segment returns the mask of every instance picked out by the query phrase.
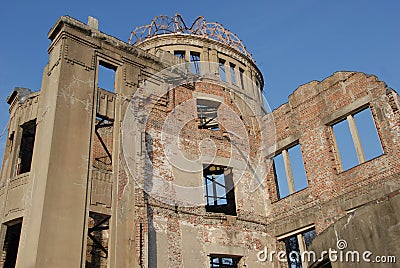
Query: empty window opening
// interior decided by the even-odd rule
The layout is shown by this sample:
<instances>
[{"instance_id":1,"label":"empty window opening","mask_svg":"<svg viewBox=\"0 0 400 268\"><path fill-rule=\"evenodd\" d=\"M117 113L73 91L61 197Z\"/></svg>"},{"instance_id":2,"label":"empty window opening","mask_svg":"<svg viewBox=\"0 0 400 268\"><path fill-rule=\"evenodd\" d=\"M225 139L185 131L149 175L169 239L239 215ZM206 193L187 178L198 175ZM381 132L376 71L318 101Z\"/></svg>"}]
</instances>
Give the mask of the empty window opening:
<instances>
[{"instance_id":1,"label":"empty window opening","mask_svg":"<svg viewBox=\"0 0 400 268\"><path fill-rule=\"evenodd\" d=\"M19 242L21 233L22 223L22 222L16 224L7 226L6 229L6 233L3 248L4 266L2 267L7 268L14 268L16 264L17 255L18 255Z\"/></svg>"},{"instance_id":2,"label":"empty window opening","mask_svg":"<svg viewBox=\"0 0 400 268\"><path fill-rule=\"evenodd\" d=\"M219 125L217 119L217 113L220 103L220 102L204 99L197 99L197 105L198 123L198 127L199 129L203 129L220 130Z\"/></svg>"},{"instance_id":3,"label":"empty window opening","mask_svg":"<svg viewBox=\"0 0 400 268\"><path fill-rule=\"evenodd\" d=\"M15 134L15 131L13 131L9 134L8 139L8 146L10 149L10 151L13 147Z\"/></svg>"},{"instance_id":4,"label":"empty window opening","mask_svg":"<svg viewBox=\"0 0 400 268\"><path fill-rule=\"evenodd\" d=\"M95 134L93 146L93 167L105 171L112 172L112 164L113 142L113 122L106 119L100 116L96 116Z\"/></svg>"},{"instance_id":5,"label":"empty window opening","mask_svg":"<svg viewBox=\"0 0 400 268\"><path fill-rule=\"evenodd\" d=\"M192 73L196 74L200 74L201 73L200 66L200 53L196 52L190 52L190 57L191 69Z\"/></svg>"},{"instance_id":6,"label":"empty window opening","mask_svg":"<svg viewBox=\"0 0 400 268\"><path fill-rule=\"evenodd\" d=\"M301 258L302 254L307 250L316 236L316 232L314 228L305 231L285 238L280 241L285 243L286 255L289 267L295 267L297 268L308 267L307 258Z\"/></svg>"},{"instance_id":7,"label":"empty window opening","mask_svg":"<svg viewBox=\"0 0 400 268\"><path fill-rule=\"evenodd\" d=\"M177 50L175 52L174 50L174 55L179 58L184 59L185 59L185 51Z\"/></svg>"},{"instance_id":8,"label":"empty window opening","mask_svg":"<svg viewBox=\"0 0 400 268\"><path fill-rule=\"evenodd\" d=\"M231 83L235 85L236 85L236 72L235 68L236 66L234 64L230 63L230 69Z\"/></svg>"},{"instance_id":9,"label":"empty window opening","mask_svg":"<svg viewBox=\"0 0 400 268\"><path fill-rule=\"evenodd\" d=\"M383 150L376 128L370 108L368 107L359 112L349 115L343 120L333 125L333 130L335 137L335 143L339 152L342 170L346 170L372 159L383 154Z\"/></svg>"},{"instance_id":10,"label":"empty window opening","mask_svg":"<svg viewBox=\"0 0 400 268\"><path fill-rule=\"evenodd\" d=\"M273 160L274 165L273 165L277 187L277 192L279 200L280 199L308 187L308 184L304 167L300 145L296 143L296 145L284 150L280 153L275 156Z\"/></svg>"},{"instance_id":11,"label":"empty window opening","mask_svg":"<svg viewBox=\"0 0 400 268\"><path fill-rule=\"evenodd\" d=\"M225 60L221 59L219 59L219 70L220 80L224 82L226 82L226 73L225 64Z\"/></svg>"},{"instance_id":12,"label":"empty window opening","mask_svg":"<svg viewBox=\"0 0 400 268\"><path fill-rule=\"evenodd\" d=\"M240 68L239 67L239 71L240 83L241 87L243 90L245 86L244 85L244 70Z\"/></svg>"},{"instance_id":13,"label":"empty window opening","mask_svg":"<svg viewBox=\"0 0 400 268\"><path fill-rule=\"evenodd\" d=\"M210 268L237 268L241 257L235 256L224 256L214 255L210 255Z\"/></svg>"},{"instance_id":14,"label":"empty window opening","mask_svg":"<svg viewBox=\"0 0 400 268\"><path fill-rule=\"evenodd\" d=\"M36 120L32 120L22 125L22 134L19 152L18 165L17 170L17 174L22 174L28 172L30 172L31 168L35 138L36 132Z\"/></svg>"},{"instance_id":15,"label":"empty window opening","mask_svg":"<svg viewBox=\"0 0 400 268\"><path fill-rule=\"evenodd\" d=\"M98 68L98 87L101 88L110 92L115 92L115 81L116 67L113 66L104 62L100 61Z\"/></svg>"},{"instance_id":16,"label":"empty window opening","mask_svg":"<svg viewBox=\"0 0 400 268\"><path fill-rule=\"evenodd\" d=\"M91 268L107 268L108 251L109 233L109 228L110 216L92 212L89 213L88 228L87 246L86 261L86 267Z\"/></svg>"},{"instance_id":17,"label":"empty window opening","mask_svg":"<svg viewBox=\"0 0 400 268\"><path fill-rule=\"evenodd\" d=\"M234 189L233 180L232 168L228 167L221 166L215 165L209 165L204 167L203 171L204 183L204 187L206 203L206 211L211 212L224 213L228 215L232 215L236 216L236 210Z\"/></svg>"}]
</instances>

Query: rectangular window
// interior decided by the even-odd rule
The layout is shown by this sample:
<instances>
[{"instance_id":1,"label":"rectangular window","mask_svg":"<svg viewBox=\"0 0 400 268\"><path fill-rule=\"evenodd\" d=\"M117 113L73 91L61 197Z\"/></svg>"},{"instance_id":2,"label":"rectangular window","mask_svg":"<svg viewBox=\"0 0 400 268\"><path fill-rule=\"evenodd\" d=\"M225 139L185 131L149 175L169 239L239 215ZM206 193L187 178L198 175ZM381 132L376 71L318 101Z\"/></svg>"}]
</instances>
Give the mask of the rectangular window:
<instances>
[{"instance_id":1,"label":"rectangular window","mask_svg":"<svg viewBox=\"0 0 400 268\"><path fill-rule=\"evenodd\" d=\"M22 223L22 222L16 224L10 225L6 227L6 233L4 242L3 247L3 255L2 253L4 260L4 268L11 268L15 267L18 253L19 243L21 233Z\"/></svg>"},{"instance_id":2,"label":"rectangular window","mask_svg":"<svg viewBox=\"0 0 400 268\"><path fill-rule=\"evenodd\" d=\"M235 256L224 256L214 255L210 255L210 268L237 268L241 257Z\"/></svg>"},{"instance_id":3,"label":"rectangular window","mask_svg":"<svg viewBox=\"0 0 400 268\"><path fill-rule=\"evenodd\" d=\"M190 59L191 69L192 73L196 74L200 74L201 73L200 60L200 53L196 52L190 52Z\"/></svg>"},{"instance_id":4,"label":"rectangular window","mask_svg":"<svg viewBox=\"0 0 400 268\"><path fill-rule=\"evenodd\" d=\"M289 195L308 187L308 184L304 167L300 146L301 145L297 144L289 148L283 150L273 158L273 166L274 170L278 196L279 199L283 198Z\"/></svg>"},{"instance_id":5,"label":"rectangular window","mask_svg":"<svg viewBox=\"0 0 400 268\"><path fill-rule=\"evenodd\" d=\"M285 238L281 240L285 245L287 259L289 267L294 267L298 268L307 267L307 259L302 261L301 254L308 249L312 242L316 236L316 232L314 228L312 228L305 231Z\"/></svg>"},{"instance_id":6,"label":"rectangular window","mask_svg":"<svg viewBox=\"0 0 400 268\"><path fill-rule=\"evenodd\" d=\"M232 215L236 216L236 210L234 189L232 169L233 168L215 165L205 165L203 170L204 184L204 188L206 203L206 211L211 212L224 213L228 215Z\"/></svg>"},{"instance_id":7,"label":"rectangular window","mask_svg":"<svg viewBox=\"0 0 400 268\"><path fill-rule=\"evenodd\" d=\"M94 145L92 150L93 158L93 167L100 170L112 172L112 168L113 138L113 122L108 120L103 117L98 115L96 118L95 132L95 136L93 140Z\"/></svg>"},{"instance_id":8,"label":"rectangular window","mask_svg":"<svg viewBox=\"0 0 400 268\"><path fill-rule=\"evenodd\" d=\"M198 128L200 129L204 129L219 130L219 127L217 119L217 113L220 103L220 102L204 99L197 99L197 104L198 124Z\"/></svg>"},{"instance_id":9,"label":"rectangular window","mask_svg":"<svg viewBox=\"0 0 400 268\"><path fill-rule=\"evenodd\" d=\"M225 60L221 59L219 59L219 70L220 80L224 82L226 82L226 73L225 64Z\"/></svg>"},{"instance_id":10,"label":"rectangular window","mask_svg":"<svg viewBox=\"0 0 400 268\"><path fill-rule=\"evenodd\" d=\"M102 61L99 62L98 71L98 81L97 85L101 88L110 92L115 92L115 81L116 67Z\"/></svg>"},{"instance_id":11,"label":"rectangular window","mask_svg":"<svg viewBox=\"0 0 400 268\"><path fill-rule=\"evenodd\" d=\"M89 213L88 228L87 246L86 259L86 267L91 268L96 268L107 267L108 252L109 232L109 228L110 216L92 212Z\"/></svg>"},{"instance_id":12,"label":"rectangular window","mask_svg":"<svg viewBox=\"0 0 400 268\"><path fill-rule=\"evenodd\" d=\"M36 120L32 120L22 125L22 134L20 146L17 173L18 175L23 173L30 172L31 168L35 138L36 132Z\"/></svg>"},{"instance_id":13,"label":"rectangular window","mask_svg":"<svg viewBox=\"0 0 400 268\"><path fill-rule=\"evenodd\" d=\"M245 86L244 85L244 70L240 68L239 67L239 71L240 83L241 87L243 90Z\"/></svg>"},{"instance_id":14,"label":"rectangular window","mask_svg":"<svg viewBox=\"0 0 400 268\"><path fill-rule=\"evenodd\" d=\"M343 120L333 125L332 126L335 137L335 144L338 150L341 162L342 170L346 170L372 159L383 154L383 150L381 144L376 128L370 108L368 107L360 111L349 115Z\"/></svg>"},{"instance_id":15,"label":"rectangular window","mask_svg":"<svg viewBox=\"0 0 400 268\"><path fill-rule=\"evenodd\" d=\"M174 51L174 55L177 57L182 58L180 59L185 59L185 51L177 50L178 51Z\"/></svg>"},{"instance_id":16,"label":"rectangular window","mask_svg":"<svg viewBox=\"0 0 400 268\"><path fill-rule=\"evenodd\" d=\"M236 66L234 64L230 63L230 69L231 83L235 85L236 85L236 73L235 68Z\"/></svg>"}]
</instances>

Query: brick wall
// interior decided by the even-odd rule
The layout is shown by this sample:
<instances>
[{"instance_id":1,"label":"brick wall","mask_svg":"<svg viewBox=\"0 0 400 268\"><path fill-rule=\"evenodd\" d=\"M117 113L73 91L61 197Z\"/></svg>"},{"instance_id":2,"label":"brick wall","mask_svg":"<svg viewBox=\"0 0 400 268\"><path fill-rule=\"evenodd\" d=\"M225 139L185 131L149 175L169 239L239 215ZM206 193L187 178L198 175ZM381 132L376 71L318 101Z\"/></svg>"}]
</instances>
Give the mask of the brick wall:
<instances>
[{"instance_id":1,"label":"brick wall","mask_svg":"<svg viewBox=\"0 0 400 268\"><path fill-rule=\"evenodd\" d=\"M302 227L308 224L314 224L318 234L346 214L346 210L355 208L398 188L400 167L398 160L400 156L398 123L399 115L393 102L399 96L388 90L384 82L379 81L377 77L355 72L338 72L320 82L314 81L299 87L294 93L289 96L289 102L282 105L272 113L276 124L277 144L292 135L298 137L301 149L309 187L278 201L274 176L271 171L266 180L266 184L272 204L269 222L274 228L275 235L279 235ZM340 170L340 161L335 150L332 127L330 123L335 121L341 110L350 112L356 110L363 99L369 104L383 148L384 154L345 171Z\"/></svg>"}]
</instances>

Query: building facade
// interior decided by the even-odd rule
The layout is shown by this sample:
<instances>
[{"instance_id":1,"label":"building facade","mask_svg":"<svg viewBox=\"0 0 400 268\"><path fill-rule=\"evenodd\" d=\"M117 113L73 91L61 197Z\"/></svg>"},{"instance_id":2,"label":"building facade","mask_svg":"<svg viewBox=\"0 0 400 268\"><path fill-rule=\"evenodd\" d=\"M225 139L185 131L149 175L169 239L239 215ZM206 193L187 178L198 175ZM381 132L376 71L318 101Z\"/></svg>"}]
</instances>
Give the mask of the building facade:
<instances>
[{"instance_id":1,"label":"building facade","mask_svg":"<svg viewBox=\"0 0 400 268\"><path fill-rule=\"evenodd\" d=\"M159 16L150 25L135 28L128 44L99 31L97 20L90 17L87 25L70 17L61 17L49 32L49 61L44 70L41 90L37 92L17 87L8 98L10 118L1 174L0 188L2 265L6 267L347 267L364 267L365 263L329 261L326 257L307 260L295 257L310 249L319 254L329 248L337 248L339 240L348 244L339 250L372 250L375 254L389 257L399 255L399 218L395 210L399 203L400 114L399 95L376 77L356 72L338 72L320 82L314 81L299 87L289 97L289 101L271 112L262 97L263 77L251 55L237 37L217 23L210 23L199 17L189 28L178 14L173 18Z\"/></svg>"}]
</instances>

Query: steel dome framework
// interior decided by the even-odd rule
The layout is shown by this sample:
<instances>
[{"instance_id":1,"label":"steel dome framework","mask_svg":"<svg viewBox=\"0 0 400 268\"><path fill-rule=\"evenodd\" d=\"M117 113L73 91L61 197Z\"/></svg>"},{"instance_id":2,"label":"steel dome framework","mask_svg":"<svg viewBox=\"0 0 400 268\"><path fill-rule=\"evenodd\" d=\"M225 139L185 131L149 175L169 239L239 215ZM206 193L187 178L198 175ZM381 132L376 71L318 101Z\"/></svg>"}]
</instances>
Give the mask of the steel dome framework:
<instances>
[{"instance_id":1,"label":"steel dome framework","mask_svg":"<svg viewBox=\"0 0 400 268\"><path fill-rule=\"evenodd\" d=\"M207 22L202 15L197 17L190 27L187 26L180 14L175 14L175 16L171 17L163 15L157 16L147 25L136 27L131 33L129 40L129 44L136 45L141 43L147 39L158 35L169 34L188 34L195 35L214 40L229 46L242 53L254 62L253 58L236 34L234 34L217 22Z\"/></svg>"}]
</instances>

